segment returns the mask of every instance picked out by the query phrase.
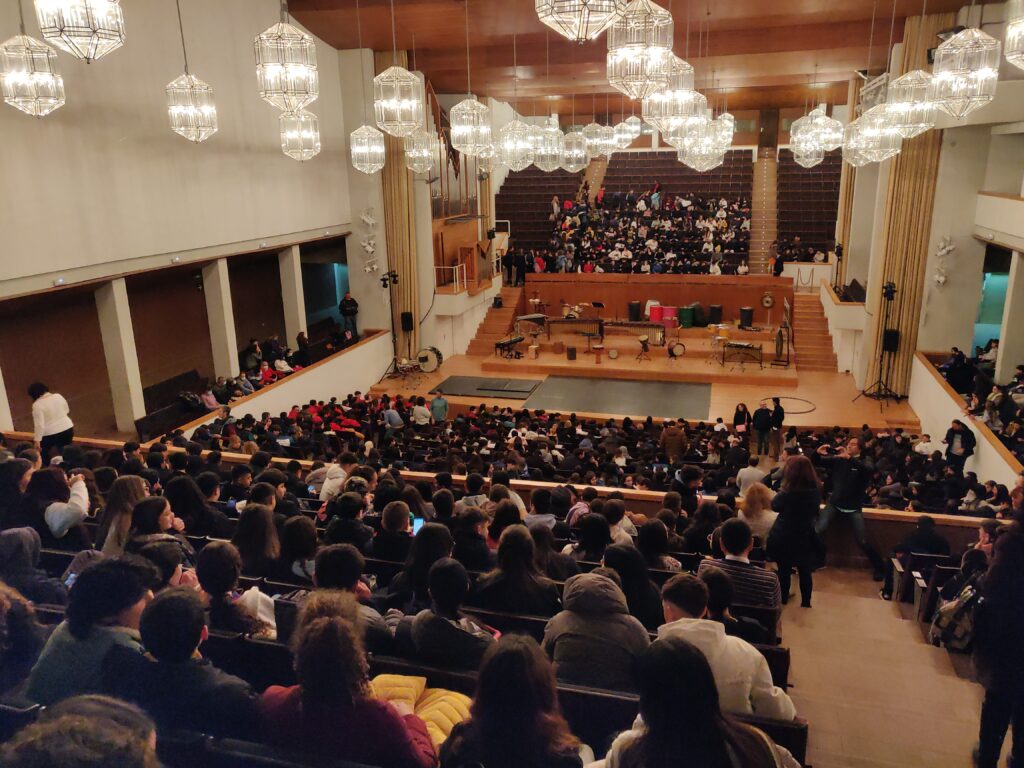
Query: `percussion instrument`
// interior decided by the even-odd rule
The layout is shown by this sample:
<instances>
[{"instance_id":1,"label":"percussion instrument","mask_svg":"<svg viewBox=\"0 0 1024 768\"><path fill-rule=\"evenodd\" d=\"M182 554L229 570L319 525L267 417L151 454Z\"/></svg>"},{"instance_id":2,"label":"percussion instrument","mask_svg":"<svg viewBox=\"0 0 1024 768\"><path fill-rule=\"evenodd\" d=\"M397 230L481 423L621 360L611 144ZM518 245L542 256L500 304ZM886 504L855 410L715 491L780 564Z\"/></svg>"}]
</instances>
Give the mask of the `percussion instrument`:
<instances>
[{"instance_id":1,"label":"percussion instrument","mask_svg":"<svg viewBox=\"0 0 1024 768\"><path fill-rule=\"evenodd\" d=\"M616 349L609 349L607 355L610 360L617 360L619 356L619 351Z\"/></svg>"},{"instance_id":2,"label":"percussion instrument","mask_svg":"<svg viewBox=\"0 0 1024 768\"><path fill-rule=\"evenodd\" d=\"M678 314L678 308L673 306L663 306L663 318L667 320L677 318Z\"/></svg>"},{"instance_id":3,"label":"percussion instrument","mask_svg":"<svg viewBox=\"0 0 1024 768\"><path fill-rule=\"evenodd\" d=\"M650 360L649 353L649 335L642 335L637 337L637 339L640 344L640 351L636 357L636 361Z\"/></svg>"},{"instance_id":4,"label":"percussion instrument","mask_svg":"<svg viewBox=\"0 0 1024 768\"><path fill-rule=\"evenodd\" d=\"M638 341L642 344L648 344L649 342L649 336L647 335L640 335L642 336L638 336Z\"/></svg>"},{"instance_id":5,"label":"percussion instrument","mask_svg":"<svg viewBox=\"0 0 1024 768\"><path fill-rule=\"evenodd\" d=\"M418 352L417 356L417 360L422 371L428 373L438 370L443 362L443 354L435 347L426 347Z\"/></svg>"},{"instance_id":6,"label":"percussion instrument","mask_svg":"<svg viewBox=\"0 0 1024 768\"><path fill-rule=\"evenodd\" d=\"M600 365L601 361L601 357L604 350L604 344L596 344L592 346L592 350L595 355L595 363Z\"/></svg>"},{"instance_id":7,"label":"percussion instrument","mask_svg":"<svg viewBox=\"0 0 1024 768\"><path fill-rule=\"evenodd\" d=\"M683 307L679 308L678 317L680 327L687 328L693 327L694 323L694 310L692 306L690 307Z\"/></svg>"},{"instance_id":8,"label":"percussion instrument","mask_svg":"<svg viewBox=\"0 0 1024 768\"><path fill-rule=\"evenodd\" d=\"M664 312L665 308L661 305L655 305L650 307L650 321L653 323L661 323L664 318Z\"/></svg>"},{"instance_id":9,"label":"percussion instrument","mask_svg":"<svg viewBox=\"0 0 1024 768\"><path fill-rule=\"evenodd\" d=\"M685 345L678 341L676 341L669 344L668 349L668 356L673 359L683 357L685 354Z\"/></svg>"},{"instance_id":10,"label":"percussion instrument","mask_svg":"<svg viewBox=\"0 0 1024 768\"><path fill-rule=\"evenodd\" d=\"M539 345L530 345L528 348L528 359L538 359L539 355Z\"/></svg>"},{"instance_id":11,"label":"percussion instrument","mask_svg":"<svg viewBox=\"0 0 1024 768\"><path fill-rule=\"evenodd\" d=\"M526 339L521 335L515 335L497 342L494 344L495 354L499 354L503 357L509 359L517 359L521 357L521 353L514 348Z\"/></svg>"}]
</instances>

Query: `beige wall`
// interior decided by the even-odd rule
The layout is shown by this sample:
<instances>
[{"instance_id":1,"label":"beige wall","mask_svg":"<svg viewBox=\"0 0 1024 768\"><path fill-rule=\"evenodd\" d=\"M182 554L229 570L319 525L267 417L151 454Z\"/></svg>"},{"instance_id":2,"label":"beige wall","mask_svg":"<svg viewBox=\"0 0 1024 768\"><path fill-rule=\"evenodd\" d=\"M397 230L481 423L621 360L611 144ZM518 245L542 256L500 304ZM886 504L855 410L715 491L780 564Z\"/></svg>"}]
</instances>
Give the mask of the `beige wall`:
<instances>
[{"instance_id":1,"label":"beige wall","mask_svg":"<svg viewBox=\"0 0 1024 768\"><path fill-rule=\"evenodd\" d=\"M183 71L174 3L149 1L125 4L126 46L90 66L59 54L68 104L40 121L4 106L0 111L0 134L5 142L0 157L0 230L3 234L5 258L0 263L0 293L11 293L17 278L101 265L90 277L133 270L133 259L342 225L350 221L347 151L336 51L318 42L320 97L310 108L319 116L323 150L317 158L300 164L281 154L276 110L258 98L252 38L278 19L278 0L181 0L191 71L214 87L220 131L204 143L196 146L169 131L163 87ZM35 20L26 16L29 34L38 35Z\"/></svg>"}]
</instances>

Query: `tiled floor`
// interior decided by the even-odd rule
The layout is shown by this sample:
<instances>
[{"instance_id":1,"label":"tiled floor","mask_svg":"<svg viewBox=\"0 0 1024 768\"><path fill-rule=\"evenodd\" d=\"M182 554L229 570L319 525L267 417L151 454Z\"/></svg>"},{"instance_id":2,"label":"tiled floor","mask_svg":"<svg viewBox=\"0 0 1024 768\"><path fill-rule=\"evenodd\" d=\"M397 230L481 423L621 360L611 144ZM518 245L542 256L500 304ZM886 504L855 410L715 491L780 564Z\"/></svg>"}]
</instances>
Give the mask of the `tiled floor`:
<instances>
[{"instance_id":1,"label":"tiled floor","mask_svg":"<svg viewBox=\"0 0 1024 768\"><path fill-rule=\"evenodd\" d=\"M813 609L801 609L797 600L791 601L784 612L782 633L785 645L792 650L791 694L801 715L810 721L809 762L816 768L891 768L913 766L933 768L968 768L976 738L982 690L978 685L957 676L947 652L927 645L915 623L900 618L894 605L877 597L878 586L866 572L830 568L816 573Z\"/></svg>"}]
</instances>

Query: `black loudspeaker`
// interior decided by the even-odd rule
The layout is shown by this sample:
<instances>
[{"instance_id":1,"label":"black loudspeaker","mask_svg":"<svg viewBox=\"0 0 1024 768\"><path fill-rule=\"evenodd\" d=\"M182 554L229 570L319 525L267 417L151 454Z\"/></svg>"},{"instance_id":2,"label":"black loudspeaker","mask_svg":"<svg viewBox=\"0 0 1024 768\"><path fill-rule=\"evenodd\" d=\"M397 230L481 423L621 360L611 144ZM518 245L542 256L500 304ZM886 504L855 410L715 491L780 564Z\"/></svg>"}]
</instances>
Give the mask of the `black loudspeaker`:
<instances>
[{"instance_id":1,"label":"black loudspeaker","mask_svg":"<svg viewBox=\"0 0 1024 768\"><path fill-rule=\"evenodd\" d=\"M640 322L642 318L642 306L640 301L630 301L628 307L628 317L630 322Z\"/></svg>"},{"instance_id":2,"label":"black loudspeaker","mask_svg":"<svg viewBox=\"0 0 1024 768\"><path fill-rule=\"evenodd\" d=\"M566 348L567 360L571 361L575 361L577 358L577 351L576 347L570 346Z\"/></svg>"},{"instance_id":3,"label":"black loudspeaker","mask_svg":"<svg viewBox=\"0 0 1024 768\"><path fill-rule=\"evenodd\" d=\"M403 332L412 332L415 326L413 314L410 312L401 312L401 327Z\"/></svg>"},{"instance_id":4,"label":"black loudspeaker","mask_svg":"<svg viewBox=\"0 0 1024 768\"><path fill-rule=\"evenodd\" d=\"M900 331L895 329L887 329L883 332L882 347L883 351L885 352L896 353L899 349L900 337Z\"/></svg>"},{"instance_id":5,"label":"black loudspeaker","mask_svg":"<svg viewBox=\"0 0 1024 768\"><path fill-rule=\"evenodd\" d=\"M501 295L497 295L493 297L492 306L494 308L503 308L503 301Z\"/></svg>"},{"instance_id":6,"label":"black loudspeaker","mask_svg":"<svg viewBox=\"0 0 1024 768\"><path fill-rule=\"evenodd\" d=\"M753 308L748 306L740 308L740 328L748 328L753 326Z\"/></svg>"},{"instance_id":7,"label":"black loudspeaker","mask_svg":"<svg viewBox=\"0 0 1024 768\"><path fill-rule=\"evenodd\" d=\"M708 325L718 325L722 323L722 314L723 312L722 305L718 304L711 304L708 308L708 317L707 321Z\"/></svg>"},{"instance_id":8,"label":"black loudspeaker","mask_svg":"<svg viewBox=\"0 0 1024 768\"><path fill-rule=\"evenodd\" d=\"M690 305L693 310L693 323L694 327L706 327L709 323L708 317L702 305L698 302L695 302Z\"/></svg>"}]
</instances>

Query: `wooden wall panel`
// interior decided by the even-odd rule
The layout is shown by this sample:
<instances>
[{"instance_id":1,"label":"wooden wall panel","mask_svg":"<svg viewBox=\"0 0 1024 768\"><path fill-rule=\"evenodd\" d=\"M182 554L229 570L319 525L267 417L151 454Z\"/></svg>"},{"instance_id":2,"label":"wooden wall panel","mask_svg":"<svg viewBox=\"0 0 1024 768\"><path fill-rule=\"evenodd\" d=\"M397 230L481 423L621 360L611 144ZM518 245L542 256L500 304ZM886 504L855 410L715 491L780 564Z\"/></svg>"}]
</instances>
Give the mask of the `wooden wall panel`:
<instances>
[{"instance_id":1,"label":"wooden wall panel","mask_svg":"<svg viewBox=\"0 0 1024 768\"><path fill-rule=\"evenodd\" d=\"M229 260L229 275L238 350L247 346L250 337L262 341L276 332L286 345L294 347L295 340L286 338L278 257L277 252L236 257Z\"/></svg>"},{"instance_id":2,"label":"wooden wall panel","mask_svg":"<svg viewBox=\"0 0 1024 768\"><path fill-rule=\"evenodd\" d=\"M0 303L0 363L16 429L32 431L31 402L26 393L28 385L34 381L41 381L67 398L78 434L108 436L116 433L112 400L93 292L88 288L63 291L55 291Z\"/></svg>"},{"instance_id":3,"label":"wooden wall panel","mask_svg":"<svg viewBox=\"0 0 1024 768\"><path fill-rule=\"evenodd\" d=\"M558 314L562 303L603 301L606 305L601 317L608 319L627 317L629 301L639 301L645 305L648 300L656 300L665 305L680 306L698 301L705 305L722 304L725 323L738 318L740 306L754 307L755 324L769 324L769 312L761 307L761 298L766 291L773 293L775 306L771 313L771 324L777 325L781 319L783 297L793 303L793 285L791 280L764 276L656 275L609 274L597 275L569 274L529 274L527 278L526 299L538 298L549 304L548 314Z\"/></svg>"},{"instance_id":4,"label":"wooden wall panel","mask_svg":"<svg viewBox=\"0 0 1024 768\"><path fill-rule=\"evenodd\" d=\"M214 376L212 348L204 293L202 289L201 266L191 265L187 268L169 269L129 276L126 280L142 384L147 387L194 369L207 378Z\"/></svg>"}]
</instances>

